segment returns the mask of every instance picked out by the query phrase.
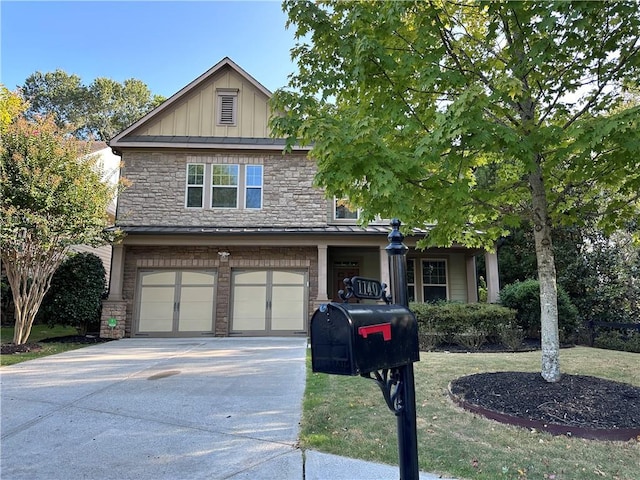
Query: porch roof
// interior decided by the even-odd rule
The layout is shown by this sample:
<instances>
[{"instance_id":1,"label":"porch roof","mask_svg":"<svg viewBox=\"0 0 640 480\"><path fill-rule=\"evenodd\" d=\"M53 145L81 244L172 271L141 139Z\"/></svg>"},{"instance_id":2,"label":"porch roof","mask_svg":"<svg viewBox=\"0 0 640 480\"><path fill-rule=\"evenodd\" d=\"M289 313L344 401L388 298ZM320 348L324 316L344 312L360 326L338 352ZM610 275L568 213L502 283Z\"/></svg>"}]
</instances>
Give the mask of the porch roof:
<instances>
[{"instance_id":1,"label":"porch roof","mask_svg":"<svg viewBox=\"0 0 640 480\"><path fill-rule=\"evenodd\" d=\"M324 234L346 234L373 235L388 234L391 230L391 226L377 225L370 225L365 227L354 225L333 225L310 227L272 226L252 226L238 227L216 226L136 226L118 226L112 227L108 230L120 230L128 234L173 235L179 234L202 235L214 234L247 235L266 235L283 234L287 235ZM413 229L412 233L416 235L427 234L429 230Z\"/></svg>"}]
</instances>

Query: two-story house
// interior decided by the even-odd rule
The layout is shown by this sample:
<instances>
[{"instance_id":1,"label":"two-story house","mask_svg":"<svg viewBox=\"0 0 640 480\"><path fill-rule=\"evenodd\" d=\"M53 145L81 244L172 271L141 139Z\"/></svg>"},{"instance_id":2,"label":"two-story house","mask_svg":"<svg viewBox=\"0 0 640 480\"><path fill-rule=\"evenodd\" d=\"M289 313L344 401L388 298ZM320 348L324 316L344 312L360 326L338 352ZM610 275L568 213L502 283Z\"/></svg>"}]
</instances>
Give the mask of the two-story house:
<instances>
[{"instance_id":1,"label":"two-story house","mask_svg":"<svg viewBox=\"0 0 640 480\"><path fill-rule=\"evenodd\" d=\"M126 233L124 241L113 248L109 298L104 303L101 333L102 337L153 336L307 335L309 318L320 303L335 299L345 277L359 275L388 281L387 235L390 230L388 221L366 227L357 226L357 214L341 199L326 199L323 191L312 186L316 167L305 147L283 154L284 140L271 138L268 125L270 91L227 57L110 141L110 146L122 159L122 174L131 184L118 199L116 225ZM478 251L460 247L421 251L410 248L408 259L410 297L418 302L442 298L467 302L477 301L475 258ZM411 248L418 238L407 237L405 243Z\"/></svg>"}]
</instances>

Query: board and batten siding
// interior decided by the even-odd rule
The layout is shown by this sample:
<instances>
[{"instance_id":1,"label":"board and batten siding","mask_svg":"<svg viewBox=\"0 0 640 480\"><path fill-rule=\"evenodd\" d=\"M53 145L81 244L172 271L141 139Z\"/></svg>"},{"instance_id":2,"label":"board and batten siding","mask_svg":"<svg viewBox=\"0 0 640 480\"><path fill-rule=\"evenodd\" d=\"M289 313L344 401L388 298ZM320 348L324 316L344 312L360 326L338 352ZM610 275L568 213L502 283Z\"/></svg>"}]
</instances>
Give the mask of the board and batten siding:
<instances>
[{"instance_id":1,"label":"board and batten siding","mask_svg":"<svg viewBox=\"0 0 640 480\"><path fill-rule=\"evenodd\" d=\"M163 113L146 125L137 130L135 134L141 136L184 136L207 137L262 138L270 137L268 125L269 115L268 98L246 79L230 68L226 68L184 98L168 111ZM237 90L237 114L235 126L217 124L217 93L219 89L230 89Z\"/></svg>"},{"instance_id":2,"label":"board and batten siding","mask_svg":"<svg viewBox=\"0 0 640 480\"><path fill-rule=\"evenodd\" d=\"M452 254L447 256L449 281L449 299L452 301L462 302L467 303L467 289L466 266L466 260L464 254Z\"/></svg>"}]
</instances>

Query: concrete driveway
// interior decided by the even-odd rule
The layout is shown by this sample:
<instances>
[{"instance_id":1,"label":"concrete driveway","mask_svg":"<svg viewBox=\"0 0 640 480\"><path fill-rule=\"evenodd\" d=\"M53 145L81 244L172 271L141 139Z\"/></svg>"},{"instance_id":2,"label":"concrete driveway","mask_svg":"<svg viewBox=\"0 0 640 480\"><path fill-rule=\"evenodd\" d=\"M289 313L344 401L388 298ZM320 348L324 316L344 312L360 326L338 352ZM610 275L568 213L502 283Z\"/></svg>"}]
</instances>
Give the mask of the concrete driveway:
<instances>
[{"instance_id":1,"label":"concrete driveway","mask_svg":"<svg viewBox=\"0 0 640 480\"><path fill-rule=\"evenodd\" d=\"M262 338L191 338L187 339L127 339L101 344L0 369L1 383L1 479L297 479L302 478L302 453L296 447L305 379L306 339Z\"/></svg>"},{"instance_id":2,"label":"concrete driveway","mask_svg":"<svg viewBox=\"0 0 640 480\"><path fill-rule=\"evenodd\" d=\"M0 368L1 432L0 479L5 480L188 480L192 479L265 480L357 480L398 479L398 467L367 462L308 450L303 453L297 446L305 381L306 339L276 338L124 339ZM420 472L420 480L435 480L441 476Z\"/></svg>"}]
</instances>

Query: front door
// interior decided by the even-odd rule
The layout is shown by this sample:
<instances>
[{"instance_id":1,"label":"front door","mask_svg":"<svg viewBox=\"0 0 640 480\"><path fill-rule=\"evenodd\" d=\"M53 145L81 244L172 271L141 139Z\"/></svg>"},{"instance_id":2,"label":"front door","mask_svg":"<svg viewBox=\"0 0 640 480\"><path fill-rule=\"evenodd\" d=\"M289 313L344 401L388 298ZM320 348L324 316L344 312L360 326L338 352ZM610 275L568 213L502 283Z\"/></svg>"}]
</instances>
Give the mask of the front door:
<instances>
[{"instance_id":1,"label":"front door","mask_svg":"<svg viewBox=\"0 0 640 480\"><path fill-rule=\"evenodd\" d=\"M333 282L334 288L332 294L333 301L338 302L343 302L339 295L339 291L345 289L344 280L346 278L351 278L359 275L359 264L356 262L341 262L334 264L334 271ZM353 298L348 301L357 301Z\"/></svg>"}]
</instances>

